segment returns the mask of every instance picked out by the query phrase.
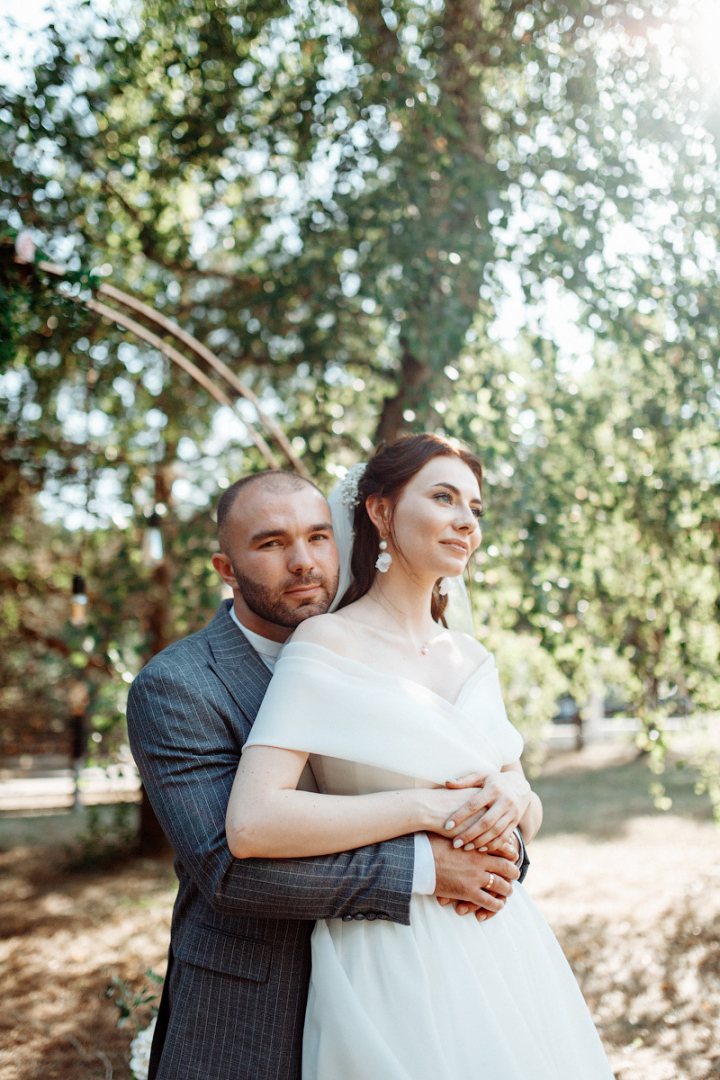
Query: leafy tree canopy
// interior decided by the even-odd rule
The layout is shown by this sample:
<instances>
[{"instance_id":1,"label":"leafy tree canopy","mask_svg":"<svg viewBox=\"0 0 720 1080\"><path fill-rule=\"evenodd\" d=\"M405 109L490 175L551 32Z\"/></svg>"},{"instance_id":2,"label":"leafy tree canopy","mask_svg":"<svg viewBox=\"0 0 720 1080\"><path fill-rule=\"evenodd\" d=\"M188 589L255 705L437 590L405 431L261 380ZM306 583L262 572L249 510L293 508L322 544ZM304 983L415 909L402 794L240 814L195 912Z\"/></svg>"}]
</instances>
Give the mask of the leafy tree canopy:
<instances>
[{"instance_id":1,"label":"leafy tree canopy","mask_svg":"<svg viewBox=\"0 0 720 1080\"><path fill-rule=\"evenodd\" d=\"M478 620L492 642L512 633L511 667L535 672L518 710L531 715L534 690L572 684L580 701L599 677L652 716L673 693L716 708L718 571L718 116L712 69L695 54L702 3L488 0L301 3L143 2L118 20L89 11L85 21L49 27L46 56L24 92L4 94L0 111L0 216L9 235L31 228L47 256L69 266L77 293L108 276L195 334L256 391L322 483L367 453L375 440L414 430L443 430L477 445L487 465L488 544L475 571ZM29 495L76 500L97 530L97 554L78 554L62 532L65 589L72 559L102 586L106 630L94 625L89 655L104 657L121 632L136 663L169 637L186 632L213 607L207 559L208 502L238 471L262 465L244 430L157 352L64 298L56 286L14 264L9 243L2 249L3 439L15 522L27 522ZM167 571L161 581L138 563L140 515L159 503L166 507ZM14 569L5 586L19 625L28 623L52 580L27 558L24 599ZM564 304L577 327L573 342L554 332L551 314ZM110 543L106 515L110 492L117 514ZM541 641L554 676L533 659ZM110 567L98 560L114 543L119 554Z\"/></svg>"}]
</instances>

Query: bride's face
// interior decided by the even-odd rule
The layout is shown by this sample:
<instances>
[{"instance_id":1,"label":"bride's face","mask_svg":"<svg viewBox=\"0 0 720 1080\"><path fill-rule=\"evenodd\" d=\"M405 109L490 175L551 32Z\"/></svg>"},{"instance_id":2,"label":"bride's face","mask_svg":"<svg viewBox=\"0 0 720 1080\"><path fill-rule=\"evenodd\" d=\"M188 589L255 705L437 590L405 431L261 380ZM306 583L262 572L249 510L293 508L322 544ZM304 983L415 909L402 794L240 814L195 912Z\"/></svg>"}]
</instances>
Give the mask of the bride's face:
<instances>
[{"instance_id":1,"label":"bride's face","mask_svg":"<svg viewBox=\"0 0 720 1080\"><path fill-rule=\"evenodd\" d=\"M398 547L402 555L398 558L401 564L410 568L413 575L435 579L445 576L456 576L462 573L469 557L481 541L480 518L482 511L482 500L478 481L471 469L456 457L437 457L430 460L412 479L403 490L395 507L392 522L392 531L388 538L388 551L396 558Z\"/></svg>"}]
</instances>

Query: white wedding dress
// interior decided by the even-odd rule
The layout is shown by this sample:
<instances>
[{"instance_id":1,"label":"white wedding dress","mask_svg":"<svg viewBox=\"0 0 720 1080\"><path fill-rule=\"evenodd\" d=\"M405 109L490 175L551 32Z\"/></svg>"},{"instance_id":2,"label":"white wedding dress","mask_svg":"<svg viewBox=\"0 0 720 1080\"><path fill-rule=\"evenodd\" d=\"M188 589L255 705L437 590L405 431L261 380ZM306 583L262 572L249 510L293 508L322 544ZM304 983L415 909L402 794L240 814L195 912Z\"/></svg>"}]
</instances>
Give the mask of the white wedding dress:
<instances>
[{"instance_id":1,"label":"white wedding dress","mask_svg":"<svg viewBox=\"0 0 720 1080\"><path fill-rule=\"evenodd\" d=\"M516 884L502 912L481 925L471 916L459 917L451 906L441 907L433 896L412 896L409 927L379 919L318 921L312 937L312 973L304 1036L303 1080L612 1080L612 1073L579 988L554 935L522 886ZM412 680L383 673L315 644L291 643L284 650L247 745L260 744L308 751L321 792L350 795L411 787L443 785L446 779L474 770L492 772L519 758L523 740L507 719L492 655L488 654L453 704Z\"/></svg>"}]
</instances>

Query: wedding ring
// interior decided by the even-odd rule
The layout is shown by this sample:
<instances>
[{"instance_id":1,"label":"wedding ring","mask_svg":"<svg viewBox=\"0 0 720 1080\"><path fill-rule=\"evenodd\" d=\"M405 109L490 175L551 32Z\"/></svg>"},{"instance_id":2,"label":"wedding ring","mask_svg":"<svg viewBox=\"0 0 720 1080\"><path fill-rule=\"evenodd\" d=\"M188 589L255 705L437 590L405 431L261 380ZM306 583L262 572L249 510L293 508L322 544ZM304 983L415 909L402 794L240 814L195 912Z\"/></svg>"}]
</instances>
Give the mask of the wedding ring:
<instances>
[{"instance_id":1,"label":"wedding ring","mask_svg":"<svg viewBox=\"0 0 720 1080\"><path fill-rule=\"evenodd\" d=\"M495 875L491 873L488 882L485 887L485 891L490 891L492 888L495 879Z\"/></svg>"}]
</instances>

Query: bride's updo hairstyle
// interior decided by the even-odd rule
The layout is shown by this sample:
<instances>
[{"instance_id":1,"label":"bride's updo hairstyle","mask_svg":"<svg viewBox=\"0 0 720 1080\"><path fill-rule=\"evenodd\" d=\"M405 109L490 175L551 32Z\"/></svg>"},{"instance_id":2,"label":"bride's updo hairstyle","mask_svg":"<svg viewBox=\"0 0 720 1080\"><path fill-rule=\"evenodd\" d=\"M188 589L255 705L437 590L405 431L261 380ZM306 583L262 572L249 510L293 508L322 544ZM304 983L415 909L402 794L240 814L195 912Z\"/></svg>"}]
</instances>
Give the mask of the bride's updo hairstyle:
<instances>
[{"instance_id":1,"label":"bride's updo hairstyle","mask_svg":"<svg viewBox=\"0 0 720 1080\"><path fill-rule=\"evenodd\" d=\"M394 547L402 559L402 553L397 544L393 522L395 508L403 490L414 476L431 460L438 457L455 457L465 463L475 475L482 491L482 468L480 460L473 454L438 435L423 433L402 437L391 445L382 443L371 458L358 484L358 500L354 513L354 539L351 566L352 581L337 607L341 608L359 599L369 591L375 577L375 563L379 554L380 534L367 513L366 502L369 496L376 495L388 499L390 503L389 528ZM439 580L433 591L431 609L433 620L443 623L447 597L439 594Z\"/></svg>"}]
</instances>

